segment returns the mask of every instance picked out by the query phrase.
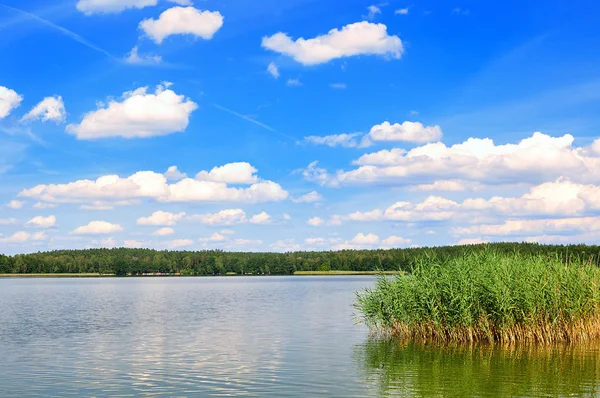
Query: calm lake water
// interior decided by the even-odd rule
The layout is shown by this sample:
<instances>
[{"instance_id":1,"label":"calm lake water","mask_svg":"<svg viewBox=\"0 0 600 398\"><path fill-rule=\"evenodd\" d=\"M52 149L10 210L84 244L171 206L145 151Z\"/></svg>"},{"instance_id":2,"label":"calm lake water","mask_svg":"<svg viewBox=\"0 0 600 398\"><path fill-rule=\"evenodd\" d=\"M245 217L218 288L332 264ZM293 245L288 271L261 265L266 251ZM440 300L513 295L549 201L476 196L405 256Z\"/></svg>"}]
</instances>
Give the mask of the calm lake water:
<instances>
[{"instance_id":1,"label":"calm lake water","mask_svg":"<svg viewBox=\"0 0 600 398\"><path fill-rule=\"evenodd\" d=\"M228 396L317 397L368 397L391 396L419 397L448 396L594 396L600 392L600 352L596 345L547 349L526 348L502 350L485 347L465 348L421 347L390 342L370 340L364 326L353 324L354 292L374 284L372 277L231 277L223 278L30 279L0 279L0 397L44 396Z\"/></svg>"}]
</instances>

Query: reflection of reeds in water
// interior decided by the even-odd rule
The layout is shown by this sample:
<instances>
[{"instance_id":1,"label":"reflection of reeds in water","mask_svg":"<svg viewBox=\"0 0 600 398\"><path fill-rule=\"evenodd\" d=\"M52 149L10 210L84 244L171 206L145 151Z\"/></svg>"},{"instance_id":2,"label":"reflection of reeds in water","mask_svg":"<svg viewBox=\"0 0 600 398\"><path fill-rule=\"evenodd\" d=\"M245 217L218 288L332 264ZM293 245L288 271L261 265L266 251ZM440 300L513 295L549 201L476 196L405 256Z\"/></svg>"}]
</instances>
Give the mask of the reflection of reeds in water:
<instances>
[{"instance_id":1,"label":"reflection of reeds in water","mask_svg":"<svg viewBox=\"0 0 600 398\"><path fill-rule=\"evenodd\" d=\"M497 396L502 397L518 396L522 397L537 396L596 396L600 391L600 345L590 343L554 345L519 345L502 346L485 344L459 345L431 345L403 342L396 340L371 340L356 349L355 358L359 371L368 382L378 385L381 396L432 397L440 396L449 397Z\"/></svg>"},{"instance_id":2,"label":"reflection of reeds in water","mask_svg":"<svg viewBox=\"0 0 600 398\"><path fill-rule=\"evenodd\" d=\"M488 250L481 252L468 253L450 259L422 258L409 276L399 276L393 279L380 277L376 288L358 294L357 308L362 314L365 322L376 335L389 335L413 341L457 342L487 341L513 344L519 342L550 343L584 341L600 338L600 269L594 264L581 262L565 264L560 259L534 256L507 255Z\"/></svg>"}]
</instances>

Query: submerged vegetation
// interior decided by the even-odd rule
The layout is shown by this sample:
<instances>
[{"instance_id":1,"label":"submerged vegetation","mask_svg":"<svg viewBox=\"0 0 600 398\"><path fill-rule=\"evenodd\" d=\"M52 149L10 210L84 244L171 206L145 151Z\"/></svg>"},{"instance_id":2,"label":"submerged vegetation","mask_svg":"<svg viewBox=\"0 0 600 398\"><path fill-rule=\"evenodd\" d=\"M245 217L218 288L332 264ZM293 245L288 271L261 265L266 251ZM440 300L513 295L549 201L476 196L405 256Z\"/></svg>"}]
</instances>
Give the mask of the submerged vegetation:
<instances>
[{"instance_id":1,"label":"submerged vegetation","mask_svg":"<svg viewBox=\"0 0 600 398\"><path fill-rule=\"evenodd\" d=\"M466 250L460 255L450 257L426 256L419 258L409 275L390 278L381 275L375 288L358 294L356 307L362 313L364 322L377 334L394 336L413 341L452 342L472 342L479 341L509 343L520 342L550 343L583 341L600 337L600 270L595 258L565 258L538 254L502 253L490 246L482 250Z\"/></svg>"},{"instance_id":2,"label":"submerged vegetation","mask_svg":"<svg viewBox=\"0 0 600 398\"><path fill-rule=\"evenodd\" d=\"M416 248L380 250L351 250L319 252L259 253L237 252L226 252L218 250L194 251L160 251L148 249L104 249L64 250L7 256L0 254L0 274L54 274L77 273L109 274L122 276L131 275L155 274L202 275L224 275L228 274L247 275L290 275L296 272L365 271L398 271L411 272L422 258L435 258L443 262L447 260L461 258L467 253L477 253L491 248L499 254L537 255L563 262L590 261L595 263L599 261L600 246L581 245L561 246L543 245L532 243L494 243L496 244L465 246L451 246L428 248Z\"/></svg>"}]
</instances>

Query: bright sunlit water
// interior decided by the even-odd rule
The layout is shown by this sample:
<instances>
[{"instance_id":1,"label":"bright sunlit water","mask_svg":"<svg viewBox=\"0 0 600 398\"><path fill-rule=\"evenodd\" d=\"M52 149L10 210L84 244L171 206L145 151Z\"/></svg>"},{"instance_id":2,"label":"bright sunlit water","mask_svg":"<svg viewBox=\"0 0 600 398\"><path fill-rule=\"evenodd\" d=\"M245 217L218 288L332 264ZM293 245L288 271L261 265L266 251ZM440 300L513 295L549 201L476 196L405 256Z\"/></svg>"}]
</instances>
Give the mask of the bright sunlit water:
<instances>
[{"instance_id":1,"label":"bright sunlit water","mask_svg":"<svg viewBox=\"0 0 600 398\"><path fill-rule=\"evenodd\" d=\"M542 349L528 348L514 349L421 347L396 343L371 341L364 326L355 324L352 314L355 291L374 285L372 277L295 277L160 278L44 279L0 279L0 397L48 396L269 396L273 397L490 396L593 396L600 391L600 352L596 345Z\"/></svg>"}]
</instances>

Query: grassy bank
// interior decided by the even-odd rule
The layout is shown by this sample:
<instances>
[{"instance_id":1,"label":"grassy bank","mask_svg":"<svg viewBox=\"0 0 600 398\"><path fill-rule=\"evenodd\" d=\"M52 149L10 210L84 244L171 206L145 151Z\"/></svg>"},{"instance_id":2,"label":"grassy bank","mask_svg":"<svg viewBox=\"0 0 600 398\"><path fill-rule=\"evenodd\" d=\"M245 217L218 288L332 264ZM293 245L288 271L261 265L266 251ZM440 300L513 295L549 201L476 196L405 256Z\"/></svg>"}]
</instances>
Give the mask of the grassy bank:
<instances>
[{"instance_id":1,"label":"grassy bank","mask_svg":"<svg viewBox=\"0 0 600 398\"><path fill-rule=\"evenodd\" d=\"M401 271L341 271L337 271L333 270L331 271L296 271L293 275L315 276L338 275L378 275L382 274L389 275L398 275L402 273Z\"/></svg>"},{"instance_id":2,"label":"grassy bank","mask_svg":"<svg viewBox=\"0 0 600 398\"><path fill-rule=\"evenodd\" d=\"M545 343L583 341L600 337L600 269L593 263L580 260L566 264L558 258L512 254L501 254L491 249L440 260L434 256L420 258L410 275L391 278L381 277L374 289L358 293L356 307L362 314L362 320L377 334L394 336L410 340L445 342L467 342L482 341L507 343L520 342L532 342Z\"/></svg>"}]
</instances>

